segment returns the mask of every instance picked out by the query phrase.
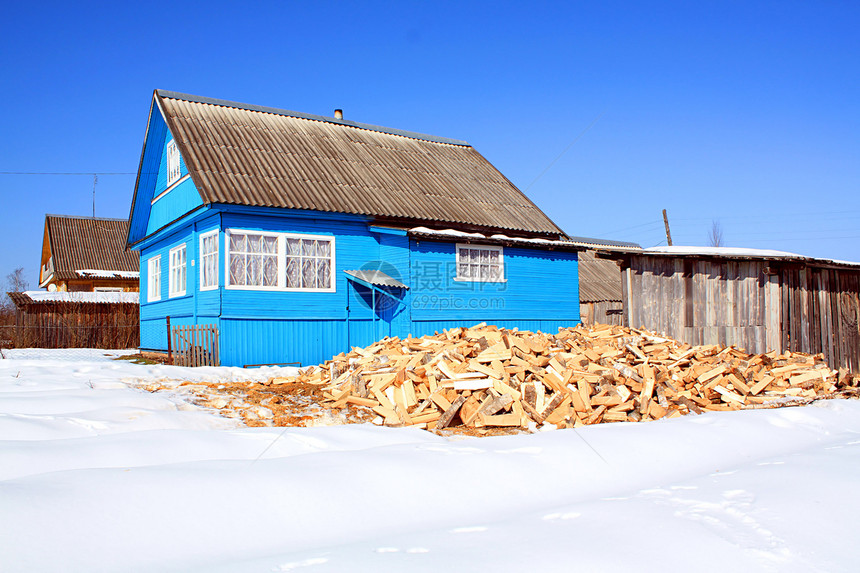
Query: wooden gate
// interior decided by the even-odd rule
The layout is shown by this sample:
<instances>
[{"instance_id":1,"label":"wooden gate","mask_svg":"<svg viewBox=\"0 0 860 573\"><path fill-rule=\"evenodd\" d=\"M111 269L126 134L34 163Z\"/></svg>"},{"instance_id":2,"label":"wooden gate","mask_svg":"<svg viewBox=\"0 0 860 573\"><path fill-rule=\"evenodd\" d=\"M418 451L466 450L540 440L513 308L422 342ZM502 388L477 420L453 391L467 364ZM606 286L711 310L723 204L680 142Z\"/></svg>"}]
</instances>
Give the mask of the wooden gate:
<instances>
[{"instance_id":1,"label":"wooden gate","mask_svg":"<svg viewBox=\"0 0 860 573\"><path fill-rule=\"evenodd\" d=\"M219 349L219 331L215 325L190 325L188 326L176 326L171 329L172 345L172 359L174 365L195 367L202 366L220 366Z\"/></svg>"}]
</instances>

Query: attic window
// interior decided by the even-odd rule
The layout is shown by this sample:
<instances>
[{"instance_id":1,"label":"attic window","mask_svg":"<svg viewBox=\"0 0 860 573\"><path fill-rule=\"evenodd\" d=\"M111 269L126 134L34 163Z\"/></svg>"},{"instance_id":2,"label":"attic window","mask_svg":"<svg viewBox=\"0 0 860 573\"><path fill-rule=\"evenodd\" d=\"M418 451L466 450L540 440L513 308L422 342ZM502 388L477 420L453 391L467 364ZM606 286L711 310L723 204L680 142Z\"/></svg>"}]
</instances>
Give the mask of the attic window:
<instances>
[{"instance_id":1,"label":"attic window","mask_svg":"<svg viewBox=\"0 0 860 573\"><path fill-rule=\"evenodd\" d=\"M174 139L169 141L166 149L167 161L167 186L171 185L180 179L180 156Z\"/></svg>"}]
</instances>

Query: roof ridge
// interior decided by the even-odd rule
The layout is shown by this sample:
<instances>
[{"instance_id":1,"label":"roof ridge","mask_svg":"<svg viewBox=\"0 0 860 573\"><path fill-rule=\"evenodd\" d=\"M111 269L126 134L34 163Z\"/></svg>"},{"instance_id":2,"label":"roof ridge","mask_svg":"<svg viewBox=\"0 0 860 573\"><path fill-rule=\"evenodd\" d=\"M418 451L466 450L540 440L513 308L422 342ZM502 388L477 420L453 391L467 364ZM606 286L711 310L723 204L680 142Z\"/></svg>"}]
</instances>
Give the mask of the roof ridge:
<instances>
[{"instance_id":1,"label":"roof ridge","mask_svg":"<svg viewBox=\"0 0 860 573\"><path fill-rule=\"evenodd\" d=\"M466 141L381 126L356 122L348 120L325 116L300 112L278 108L243 103L229 100L225 100L166 90L156 89L155 93L159 97L233 108L298 118L329 123L367 130L436 143L472 147Z\"/></svg>"},{"instance_id":2,"label":"roof ridge","mask_svg":"<svg viewBox=\"0 0 860 573\"><path fill-rule=\"evenodd\" d=\"M129 220L125 218L94 217L90 216L76 215L47 214L46 214L46 218L51 217L57 218L72 219L98 220L103 221L113 221L126 222Z\"/></svg>"}]
</instances>

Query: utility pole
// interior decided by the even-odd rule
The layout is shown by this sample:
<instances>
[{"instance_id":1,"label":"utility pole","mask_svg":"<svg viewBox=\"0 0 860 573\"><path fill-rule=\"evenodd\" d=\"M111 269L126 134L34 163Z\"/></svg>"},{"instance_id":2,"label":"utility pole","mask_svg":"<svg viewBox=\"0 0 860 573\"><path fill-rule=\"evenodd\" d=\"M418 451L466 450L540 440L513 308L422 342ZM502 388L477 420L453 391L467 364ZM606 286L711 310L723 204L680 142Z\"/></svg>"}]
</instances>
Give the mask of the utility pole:
<instances>
[{"instance_id":1,"label":"utility pole","mask_svg":"<svg viewBox=\"0 0 860 573\"><path fill-rule=\"evenodd\" d=\"M93 216L95 219L96 201L96 186L98 179L97 174L93 173Z\"/></svg>"},{"instance_id":2,"label":"utility pole","mask_svg":"<svg viewBox=\"0 0 860 573\"><path fill-rule=\"evenodd\" d=\"M665 228L668 246L673 246L670 230L667 214L667 210L663 208L662 212Z\"/></svg>"}]
</instances>

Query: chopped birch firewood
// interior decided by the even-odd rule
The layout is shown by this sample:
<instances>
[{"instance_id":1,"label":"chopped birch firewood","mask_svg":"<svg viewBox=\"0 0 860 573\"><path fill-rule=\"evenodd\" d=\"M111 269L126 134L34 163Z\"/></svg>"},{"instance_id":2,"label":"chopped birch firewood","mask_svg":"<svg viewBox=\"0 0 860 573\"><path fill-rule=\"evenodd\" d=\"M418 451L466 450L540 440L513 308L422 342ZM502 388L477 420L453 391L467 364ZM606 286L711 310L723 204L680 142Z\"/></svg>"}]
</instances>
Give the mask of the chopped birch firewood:
<instances>
[{"instance_id":1,"label":"chopped birch firewood","mask_svg":"<svg viewBox=\"0 0 860 573\"><path fill-rule=\"evenodd\" d=\"M841 394L855 379L846 371L833 371L819 355L771 352L766 355L748 355L735 347L691 346L638 329L606 325L560 329L557 334L511 330L483 324L467 328L457 328L421 338L386 338L366 348L356 348L321 365L304 368L294 377L277 376L265 385L274 394L307 384L318 388L322 408L362 409L380 416L376 423L442 430L453 426L521 429L547 423L566 428L601 422L640 421L745 408L775 407L789 403L800 403ZM207 407L230 411L235 401L210 394L200 399ZM252 408L267 405L248 403L246 420L260 418Z\"/></svg>"}]
</instances>

